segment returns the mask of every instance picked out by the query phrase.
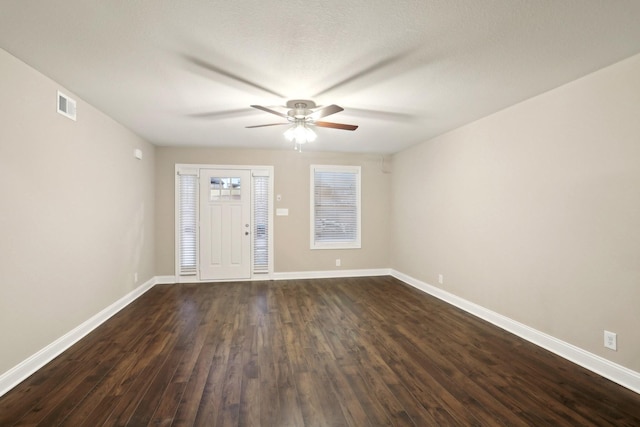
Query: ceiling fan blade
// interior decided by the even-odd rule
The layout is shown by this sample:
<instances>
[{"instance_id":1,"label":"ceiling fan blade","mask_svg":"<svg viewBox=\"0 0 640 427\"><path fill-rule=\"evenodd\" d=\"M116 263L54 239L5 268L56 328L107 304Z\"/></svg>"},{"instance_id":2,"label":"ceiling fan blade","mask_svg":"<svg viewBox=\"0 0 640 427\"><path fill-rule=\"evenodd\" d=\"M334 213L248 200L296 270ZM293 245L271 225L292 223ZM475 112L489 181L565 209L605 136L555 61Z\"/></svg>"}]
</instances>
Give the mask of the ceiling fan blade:
<instances>
[{"instance_id":1,"label":"ceiling fan blade","mask_svg":"<svg viewBox=\"0 0 640 427\"><path fill-rule=\"evenodd\" d=\"M413 114L397 112L376 110L368 109L356 108L349 106L349 114L352 115L361 117L372 118L378 120L382 120L402 122L409 122L417 119L419 116Z\"/></svg>"},{"instance_id":2,"label":"ceiling fan blade","mask_svg":"<svg viewBox=\"0 0 640 427\"><path fill-rule=\"evenodd\" d=\"M241 116L254 115L254 111L249 108L241 108L243 109L238 109L218 111L213 111L203 112L188 114L187 117L198 118L220 118Z\"/></svg>"},{"instance_id":3,"label":"ceiling fan blade","mask_svg":"<svg viewBox=\"0 0 640 427\"><path fill-rule=\"evenodd\" d=\"M347 85L354 81L373 74L392 65L397 62L402 62L407 57L411 55L415 49L411 49L393 56L380 60L366 68L361 70L330 86L315 94L315 97L329 93L329 92Z\"/></svg>"},{"instance_id":4,"label":"ceiling fan blade","mask_svg":"<svg viewBox=\"0 0 640 427\"><path fill-rule=\"evenodd\" d=\"M251 105L251 107L267 112L273 114L277 115L284 118L288 118L287 114L279 112L263 106L257 105Z\"/></svg>"},{"instance_id":5,"label":"ceiling fan blade","mask_svg":"<svg viewBox=\"0 0 640 427\"><path fill-rule=\"evenodd\" d=\"M340 112L344 110L343 108L334 104L318 109L308 116L313 120L316 120L323 117Z\"/></svg>"},{"instance_id":6,"label":"ceiling fan blade","mask_svg":"<svg viewBox=\"0 0 640 427\"><path fill-rule=\"evenodd\" d=\"M312 124L321 127L333 128L337 129L353 131L357 129L359 127L356 125L342 124L338 123L326 122L317 122L317 121Z\"/></svg>"},{"instance_id":7,"label":"ceiling fan blade","mask_svg":"<svg viewBox=\"0 0 640 427\"><path fill-rule=\"evenodd\" d=\"M264 127L282 125L289 125L292 123L287 122L285 123L275 123L259 125L247 126L244 128L253 128Z\"/></svg>"},{"instance_id":8,"label":"ceiling fan blade","mask_svg":"<svg viewBox=\"0 0 640 427\"><path fill-rule=\"evenodd\" d=\"M187 55L183 55L188 61L197 66L226 77L248 86L252 87L281 98L285 98L285 96L273 90L242 77L224 69L202 60L198 58Z\"/></svg>"}]
</instances>

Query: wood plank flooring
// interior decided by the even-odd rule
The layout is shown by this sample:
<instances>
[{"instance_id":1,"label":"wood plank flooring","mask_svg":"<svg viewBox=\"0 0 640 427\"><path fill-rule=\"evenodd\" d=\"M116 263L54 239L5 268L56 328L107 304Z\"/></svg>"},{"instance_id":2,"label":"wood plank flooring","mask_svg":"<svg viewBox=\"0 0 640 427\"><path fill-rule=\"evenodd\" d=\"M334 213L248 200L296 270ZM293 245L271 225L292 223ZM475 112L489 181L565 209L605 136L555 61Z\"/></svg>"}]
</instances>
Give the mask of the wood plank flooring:
<instances>
[{"instance_id":1,"label":"wood plank flooring","mask_svg":"<svg viewBox=\"0 0 640 427\"><path fill-rule=\"evenodd\" d=\"M351 426L525 426L571 426L640 425L640 396L533 345L389 277L251 282L157 286L0 399L0 426Z\"/></svg>"}]
</instances>

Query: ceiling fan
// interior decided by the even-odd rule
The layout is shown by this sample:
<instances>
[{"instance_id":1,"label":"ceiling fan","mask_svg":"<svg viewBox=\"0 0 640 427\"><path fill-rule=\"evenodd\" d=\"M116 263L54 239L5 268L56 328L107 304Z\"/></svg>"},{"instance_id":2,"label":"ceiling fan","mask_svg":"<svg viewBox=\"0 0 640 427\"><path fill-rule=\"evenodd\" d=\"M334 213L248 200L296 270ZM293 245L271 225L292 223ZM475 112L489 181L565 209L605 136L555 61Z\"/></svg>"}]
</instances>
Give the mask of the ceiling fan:
<instances>
[{"instance_id":1,"label":"ceiling fan","mask_svg":"<svg viewBox=\"0 0 640 427\"><path fill-rule=\"evenodd\" d=\"M353 131L357 129L358 125L353 125L321 121L319 119L344 110L343 108L334 104L323 107L317 107L313 101L309 100L291 100L286 103L287 112L285 113L266 107L258 105L251 105L251 107L279 116L287 120L286 122L273 123L260 125L248 126L246 128L252 128L282 125L292 125L284 134L287 139L295 143L295 149L300 150L302 144L316 140L316 133L310 128L314 126Z\"/></svg>"}]
</instances>

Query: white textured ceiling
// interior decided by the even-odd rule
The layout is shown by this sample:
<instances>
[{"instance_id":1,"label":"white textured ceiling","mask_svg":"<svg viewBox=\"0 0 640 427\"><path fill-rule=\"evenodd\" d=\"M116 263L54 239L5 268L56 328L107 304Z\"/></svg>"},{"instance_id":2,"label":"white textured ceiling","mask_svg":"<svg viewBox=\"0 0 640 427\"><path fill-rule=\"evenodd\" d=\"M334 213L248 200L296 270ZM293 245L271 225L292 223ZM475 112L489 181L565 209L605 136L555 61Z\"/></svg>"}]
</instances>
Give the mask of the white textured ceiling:
<instances>
[{"instance_id":1,"label":"white textured ceiling","mask_svg":"<svg viewBox=\"0 0 640 427\"><path fill-rule=\"evenodd\" d=\"M346 110L322 120L360 125L355 132L320 128L318 140L305 149L359 152L392 153L559 86L640 51L640 1L610 0L338 0L316 1L245 0L227 1L200 0L2 0L0 4L0 47L50 77L156 145L264 148L289 148L281 126L248 129L244 126L278 122L279 117L248 107L252 104L283 105L289 99L313 99L319 105L338 104Z\"/></svg>"}]
</instances>

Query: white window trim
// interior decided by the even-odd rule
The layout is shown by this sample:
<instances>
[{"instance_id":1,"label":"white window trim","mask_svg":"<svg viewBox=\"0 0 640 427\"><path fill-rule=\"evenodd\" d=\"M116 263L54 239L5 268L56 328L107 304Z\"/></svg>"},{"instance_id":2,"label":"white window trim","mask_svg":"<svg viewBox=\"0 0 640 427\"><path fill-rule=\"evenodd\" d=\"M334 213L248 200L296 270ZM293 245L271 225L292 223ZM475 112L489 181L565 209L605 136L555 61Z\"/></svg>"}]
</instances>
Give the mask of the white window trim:
<instances>
[{"instance_id":1,"label":"white window trim","mask_svg":"<svg viewBox=\"0 0 640 427\"><path fill-rule=\"evenodd\" d=\"M179 214L179 185L178 176L180 172L187 173L195 173L199 174L200 169L234 169L247 170L256 175L269 175L268 213L268 229L270 230L268 240L269 262L267 272L254 273L253 268L254 263L253 254L253 242L251 250L251 280L272 279L274 272L275 259L274 246L274 227L273 223L274 201L274 167L267 165L231 165L197 164L175 164L175 191L174 218L175 238L174 242L175 278L176 283L196 283L200 282L199 271L199 265L196 269L198 273L194 276L180 276L179 245L180 233L178 220ZM255 229L252 212L251 219L251 230ZM199 251L199 245L198 243L195 250ZM197 261L199 264L199 252L197 255ZM199 207L196 212L199 216Z\"/></svg>"},{"instance_id":2,"label":"white window trim","mask_svg":"<svg viewBox=\"0 0 640 427\"><path fill-rule=\"evenodd\" d=\"M310 249L361 249L361 166L323 165L310 165ZM356 174L356 182L357 186L356 193L357 223L356 240L350 243L340 242L315 242L315 171L326 172L350 172Z\"/></svg>"}]
</instances>

